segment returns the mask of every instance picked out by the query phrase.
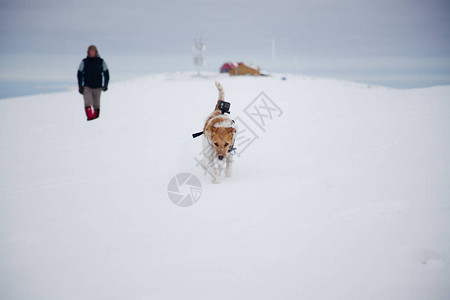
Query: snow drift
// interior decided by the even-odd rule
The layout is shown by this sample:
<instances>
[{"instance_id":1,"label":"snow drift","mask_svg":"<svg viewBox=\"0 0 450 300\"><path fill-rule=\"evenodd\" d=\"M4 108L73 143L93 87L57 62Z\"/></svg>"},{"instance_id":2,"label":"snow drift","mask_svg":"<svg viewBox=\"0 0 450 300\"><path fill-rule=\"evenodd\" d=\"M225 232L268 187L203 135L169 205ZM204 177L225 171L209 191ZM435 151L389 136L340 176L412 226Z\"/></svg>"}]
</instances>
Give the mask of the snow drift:
<instances>
[{"instance_id":1,"label":"snow drift","mask_svg":"<svg viewBox=\"0 0 450 300\"><path fill-rule=\"evenodd\" d=\"M450 292L450 188L450 87L398 90L339 81L288 75L284 81L278 76L260 78L219 76L193 77L188 74L161 74L110 85L110 90L102 95L102 113L99 120L86 123L81 96L76 91L0 100L0 299L388 299L448 299ZM196 163L196 158L201 149L201 141L190 136L202 128L204 120L217 101L216 78L221 81L231 106L231 116L246 123L257 137L235 158L233 176L215 186ZM202 183L202 196L195 205L185 208L174 205L168 198L167 187L172 177L183 172L193 173ZM261 128L245 114L248 105L263 91L282 111Z\"/></svg>"}]
</instances>

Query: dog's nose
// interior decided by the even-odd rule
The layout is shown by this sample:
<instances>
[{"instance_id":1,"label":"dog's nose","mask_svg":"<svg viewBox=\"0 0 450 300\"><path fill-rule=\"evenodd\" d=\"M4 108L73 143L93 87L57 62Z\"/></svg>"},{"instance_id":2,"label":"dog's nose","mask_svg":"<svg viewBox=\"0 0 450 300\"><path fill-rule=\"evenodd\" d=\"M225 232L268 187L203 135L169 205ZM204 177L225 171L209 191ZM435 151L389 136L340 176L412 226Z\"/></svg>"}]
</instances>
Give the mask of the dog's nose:
<instances>
[{"instance_id":1,"label":"dog's nose","mask_svg":"<svg viewBox=\"0 0 450 300\"><path fill-rule=\"evenodd\" d=\"M223 155L219 155L218 158L219 160L223 160L224 156L223 158Z\"/></svg>"}]
</instances>

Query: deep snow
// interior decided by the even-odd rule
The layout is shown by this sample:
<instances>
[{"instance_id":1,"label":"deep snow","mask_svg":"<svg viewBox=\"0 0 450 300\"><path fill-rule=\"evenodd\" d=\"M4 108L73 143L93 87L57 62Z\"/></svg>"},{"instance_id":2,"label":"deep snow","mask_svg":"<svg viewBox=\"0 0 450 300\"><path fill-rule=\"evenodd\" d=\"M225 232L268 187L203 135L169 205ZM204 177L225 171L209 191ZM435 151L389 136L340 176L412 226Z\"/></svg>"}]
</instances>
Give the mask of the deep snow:
<instances>
[{"instance_id":1,"label":"deep snow","mask_svg":"<svg viewBox=\"0 0 450 300\"><path fill-rule=\"evenodd\" d=\"M102 112L99 120L86 123L81 96L76 91L0 100L0 299L394 299L449 299L450 295L450 129L450 86L405 90L397 90L333 80L289 75L256 78L209 75L201 79L185 73L155 75L114 84L102 96ZM217 101L216 78L225 88L225 99L231 102L231 116L248 124L259 137L235 159L233 176L214 185L194 161L202 147L201 139L192 139L191 134L202 129L204 120ZM191 172L201 180L203 188L200 200L188 209L176 206L168 199L167 186L172 177L181 172ZM244 110L262 90L283 112L266 123L265 132L250 120Z\"/></svg>"}]
</instances>

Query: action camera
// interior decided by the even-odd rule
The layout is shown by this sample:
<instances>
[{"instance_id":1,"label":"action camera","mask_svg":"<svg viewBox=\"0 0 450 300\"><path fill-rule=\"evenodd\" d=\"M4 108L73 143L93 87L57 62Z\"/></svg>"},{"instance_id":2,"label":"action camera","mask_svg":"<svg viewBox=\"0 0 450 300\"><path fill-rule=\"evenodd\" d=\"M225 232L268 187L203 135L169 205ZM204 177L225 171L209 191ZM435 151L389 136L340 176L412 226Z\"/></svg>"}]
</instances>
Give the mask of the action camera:
<instances>
[{"instance_id":1,"label":"action camera","mask_svg":"<svg viewBox=\"0 0 450 300\"><path fill-rule=\"evenodd\" d=\"M222 114L227 113L229 113L229 111L231 104L229 102L221 101L220 101L218 106L222 113Z\"/></svg>"}]
</instances>

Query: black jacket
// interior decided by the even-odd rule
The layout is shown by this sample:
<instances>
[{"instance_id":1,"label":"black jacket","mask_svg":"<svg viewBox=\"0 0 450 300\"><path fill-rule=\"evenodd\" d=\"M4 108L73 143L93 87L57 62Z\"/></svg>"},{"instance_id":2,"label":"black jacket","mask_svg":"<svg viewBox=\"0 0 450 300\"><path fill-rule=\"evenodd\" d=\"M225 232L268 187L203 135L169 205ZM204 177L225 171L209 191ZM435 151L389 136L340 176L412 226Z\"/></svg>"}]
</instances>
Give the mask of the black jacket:
<instances>
[{"instance_id":1,"label":"black jacket","mask_svg":"<svg viewBox=\"0 0 450 300\"><path fill-rule=\"evenodd\" d=\"M78 81L78 86L86 86L92 88L100 88L103 86L108 86L109 80L109 71L106 64L103 59L98 56L93 58L89 57L82 60L79 67L77 75Z\"/></svg>"}]
</instances>

